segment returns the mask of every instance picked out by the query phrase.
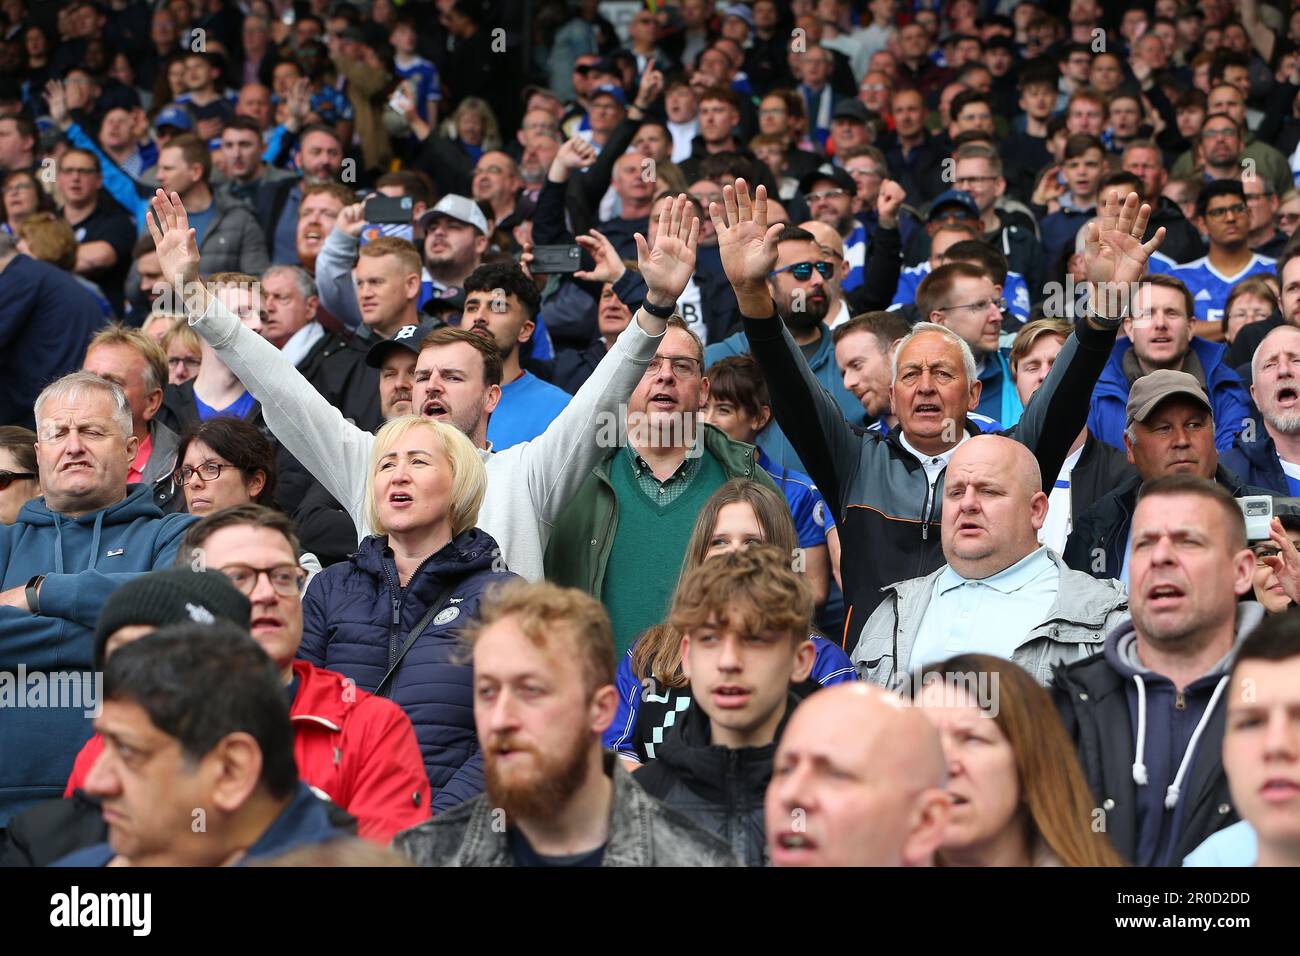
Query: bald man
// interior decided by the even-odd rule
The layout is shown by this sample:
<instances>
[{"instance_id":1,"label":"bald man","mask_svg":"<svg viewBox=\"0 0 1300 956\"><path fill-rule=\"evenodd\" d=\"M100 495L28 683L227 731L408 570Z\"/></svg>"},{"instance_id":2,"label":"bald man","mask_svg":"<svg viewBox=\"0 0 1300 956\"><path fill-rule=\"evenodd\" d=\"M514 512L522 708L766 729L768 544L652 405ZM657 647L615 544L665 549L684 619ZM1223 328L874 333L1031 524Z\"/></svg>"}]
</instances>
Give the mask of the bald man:
<instances>
[{"instance_id":1,"label":"bald man","mask_svg":"<svg viewBox=\"0 0 1300 956\"><path fill-rule=\"evenodd\" d=\"M835 264L835 272L833 278L827 281L826 286L829 292L829 301L826 316L826 323L833 329L846 322L853 316L844 298L842 286L850 270L850 264L845 254L844 242L835 228L829 224L818 220L809 220L798 225L814 236L824 255Z\"/></svg>"},{"instance_id":2,"label":"bald man","mask_svg":"<svg viewBox=\"0 0 1300 956\"><path fill-rule=\"evenodd\" d=\"M1057 552L1038 544L1037 535L1049 510L1037 460L1023 444L999 435L975 436L959 446L950 459L943 492L941 538L946 565L929 575L902 581L886 588L886 597L869 619L852 656L860 678L887 687L901 675L960 653L986 653L1016 661L1046 687L1054 662L1072 662L1099 651L1106 634L1122 619L1128 607L1122 585L1111 579L1102 580L1070 569Z\"/></svg>"},{"instance_id":3,"label":"bald man","mask_svg":"<svg viewBox=\"0 0 1300 956\"><path fill-rule=\"evenodd\" d=\"M942 840L950 805L946 790L946 763L938 734L922 713L895 695L869 685L844 684L822 690L801 703L789 721L777 751L764 807L769 857L774 866L929 866Z\"/></svg>"},{"instance_id":4,"label":"bald man","mask_svg":"<svg viewBox=\"0 0 1300 956\"><path fill-rule=\"evenodd\" d=\"M1287 324L1272 329L1257 346L1252 361L1251 396L1260 412L1265 435L1243 432L1237 435L1231 449L1220 454L1221 465L1247 482L1279 494L1295 496L1300 493L1300 328Z\"/></svg>"}]
</instances>

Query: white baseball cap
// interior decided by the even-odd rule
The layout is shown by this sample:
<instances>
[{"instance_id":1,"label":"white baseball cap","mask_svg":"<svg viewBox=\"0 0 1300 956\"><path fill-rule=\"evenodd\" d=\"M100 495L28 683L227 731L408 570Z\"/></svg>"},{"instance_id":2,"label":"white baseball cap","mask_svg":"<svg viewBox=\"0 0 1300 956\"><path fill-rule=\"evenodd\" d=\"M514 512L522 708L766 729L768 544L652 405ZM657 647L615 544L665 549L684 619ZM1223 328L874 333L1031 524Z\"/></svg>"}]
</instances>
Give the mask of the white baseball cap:
<instances>
[{"instance_id":1,"label":"white baseball cap","mask_svg":"<svg viewBox=\"0 0 1300 956\"><path fill-rule=\"evenodd\" d=\"M427 229L430 222L437 217L445 216L473 226L486 236L489 231L486 218L476 202L469 198L455 194L447 194L437 204L422 215L418 224L422 228Z\"/></svg>"}]
</instances>

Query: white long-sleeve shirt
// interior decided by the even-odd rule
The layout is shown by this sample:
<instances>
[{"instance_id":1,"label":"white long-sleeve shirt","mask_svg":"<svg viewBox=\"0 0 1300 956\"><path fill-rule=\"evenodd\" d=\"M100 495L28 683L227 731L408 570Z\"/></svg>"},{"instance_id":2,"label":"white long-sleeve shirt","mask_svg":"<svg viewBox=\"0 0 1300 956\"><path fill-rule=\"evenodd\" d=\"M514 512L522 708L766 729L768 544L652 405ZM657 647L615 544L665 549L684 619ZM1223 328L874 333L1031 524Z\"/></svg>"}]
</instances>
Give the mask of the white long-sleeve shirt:
<instances>
[{"instance_id":1,"label":"white long-sleeve shirt","mask_svg":"<svg viewBox=\"0 0 1300 956\"><path fill-rule=\"evenodd\" d=\"M609 453L610 435L623 435L622 413L662 337L646 334L635 319L630 323L580 390L540 437L496 453L480 450L488 474L487 489L476 524L498 541L507 568L534 582L543 578L543 554L556 519L598 462ZM353 425L300 374L277 348L249 328L212 296L206 313L190 317L191 324L261 404L264 420L277 439L341 503L356 525L359 539L373 533L366 519L366 488L375 436Z\"/></svg>"}]
</instances>

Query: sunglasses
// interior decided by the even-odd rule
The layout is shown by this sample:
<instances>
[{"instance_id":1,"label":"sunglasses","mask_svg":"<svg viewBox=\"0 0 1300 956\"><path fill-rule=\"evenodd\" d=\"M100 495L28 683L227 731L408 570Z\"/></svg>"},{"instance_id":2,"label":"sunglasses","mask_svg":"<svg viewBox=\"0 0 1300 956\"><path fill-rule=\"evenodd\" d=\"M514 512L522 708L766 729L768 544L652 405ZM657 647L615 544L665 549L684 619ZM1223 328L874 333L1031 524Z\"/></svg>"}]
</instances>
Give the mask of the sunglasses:
<instances>
[{"instance_id":1,"label":"sunglasses","mask_svg":"<svg viewBox=\"0 0 1300 956\"><path fill-rule=\"evenodd\" d=\"M21 480L32 480L38 477L36 473L14 472L4 470L0 470L0 491L7 490L14 481Z\"/></svg>"},{"instance_id":2,"label":"sunglasses","mask_svg":"<svg viewBox=\"0 0 1300 956\"><path fill-rule=\"evenodd\" d=\"M831 279L835 271L834 263L823 260L815 263L807 261L793 264L770 272L771 277L789 271L799 281L805 281L810 278L814 267L823 279Z\"/></svg>"}]
</instances>

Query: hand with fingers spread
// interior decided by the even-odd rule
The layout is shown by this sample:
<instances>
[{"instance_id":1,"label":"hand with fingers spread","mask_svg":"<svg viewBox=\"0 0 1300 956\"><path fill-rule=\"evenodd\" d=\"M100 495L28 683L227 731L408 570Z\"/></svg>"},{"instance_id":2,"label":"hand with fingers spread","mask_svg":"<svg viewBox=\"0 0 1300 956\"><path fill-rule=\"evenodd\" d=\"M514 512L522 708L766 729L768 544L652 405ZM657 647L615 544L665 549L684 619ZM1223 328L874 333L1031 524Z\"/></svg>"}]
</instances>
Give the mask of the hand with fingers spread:
<instances>
[{"instance_id":1,"label":"hand with fingers spread","mask_svg":"<svg viewBox=\"0 0 1300 956\"><path fill-rule=\"evenodd\" d=\"M621 258L608 239L595 229L591 229L586 236L576 236L576 242L590 254L595 263L594 267L590 270L574 272L574 278L599 283L613 283L622 278L627 269Z\"/></svg>"},{"instance_id":2,"label":"hand with fingers spread","mask_svg":"<svg viewBox=\"0 0 1300 956\"><path fill-rule=\"evenodd\" d=\"M187 214L177 192L167 194L159 188L151 202L151 207L146 216L147 225L155 243L163 282L171 287L178 296L185 296L198 280L200 259L195 230L189 226Z\"/></svg>"},{"instance_id":3,"label":"hand with fingers spread","mask_svg":"<svg viewBox=\"0 0 1300 956\"><path fill-rule=\"evenodd\" d=\"M649 245L645 237L638 233L634 235L637 248L639 270L647 286L646 302L652 306L665 307L675 305L694 272L700 223L698 217L686 215L689 201L685 194L680 194L670 203L666 202L662 204L653 247Z\"/></svg>"},{"instance_id":4,"label":"hand with fingers spread","mask_svg":"<svg viewBox=\"0 0 1300 956\"><path fill-rule=\"evenodd\" d=\"M1264 556L1263 559L1273 571L1284 592L1293 602L1300 603L1300 552L1287 535L1283 526L1278 518L1273 517L1270 527L1270 540L1277 545L1279 552L1276 556Z\"/></svg>"},{"instance_id":5,"label":"hand with fingers spread","mask_svg":"<svg viewBox=\"0 0 1300 956\"><path fill-rule=\"evenodd\" d=\"M752 200L745 179L738 179L734 185L726 185L723 190L724 204L711 202L708 210L718 238L719 253L725 273L737 295L743 314L753 314L746 311L744 299L748 299L755 304L763 297L771 299L767 283L777 259L777 238L782 228L780 224L768 224L767 198L765 186L759 185Z\"/></svg>"},{"instance_id":6,"label":"hand with fingers spread","mask_svg":"<svg viewBox=\"0 0 1300 956\"><path fill-rule=\"evenodd\" d=\"M1160 247L1166 233L1165 227L1158 228L1150 240L1142 242L1151 212L1150 205L1140 203L1137 193L1131 191L1121 204L1118 190L1109 190L1106 195L1099 220L1088 223L1084 255L1085 273L1092 286L1094 309L1103 320L1120 319L1119 309L1127 309L1131 302L1133 285L1143 276L1150 254Z\"/></svg>"}]
</instances>

